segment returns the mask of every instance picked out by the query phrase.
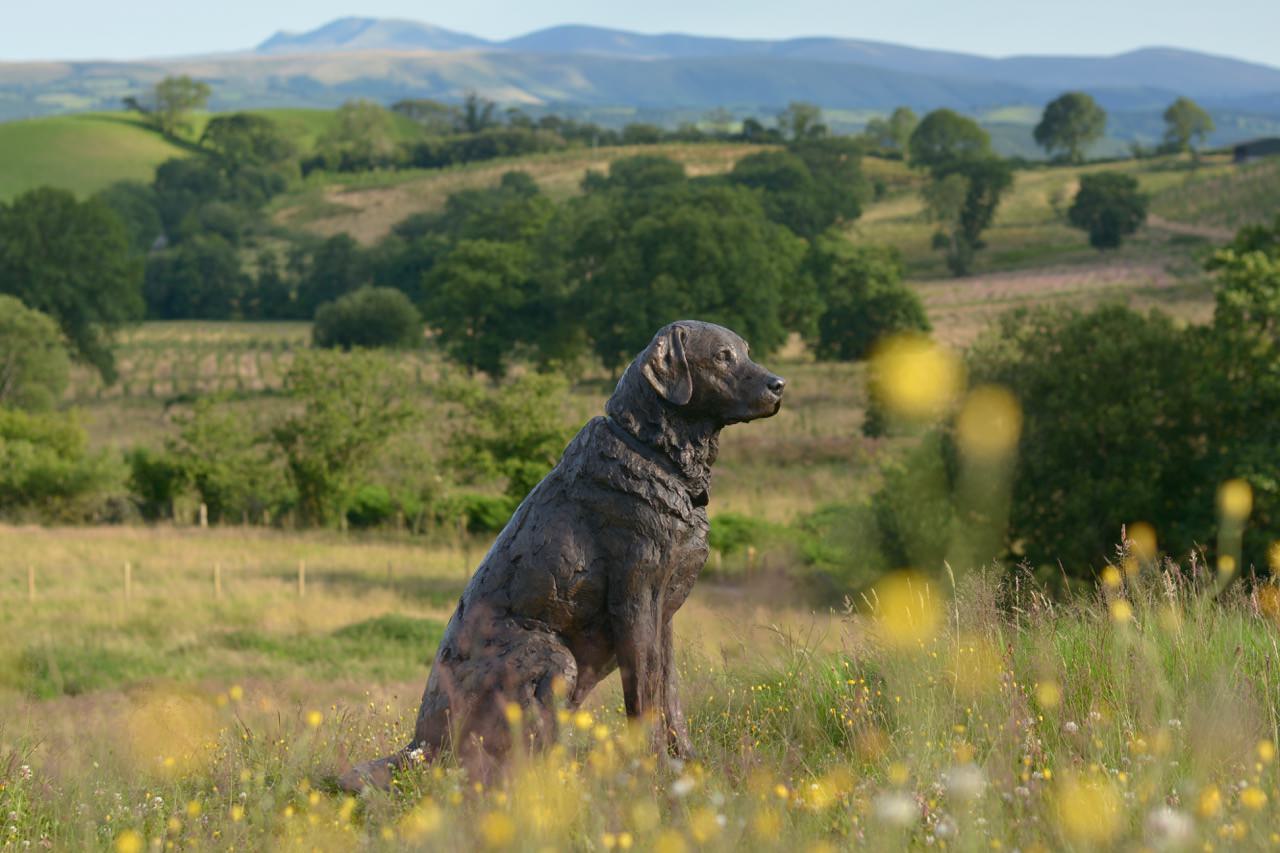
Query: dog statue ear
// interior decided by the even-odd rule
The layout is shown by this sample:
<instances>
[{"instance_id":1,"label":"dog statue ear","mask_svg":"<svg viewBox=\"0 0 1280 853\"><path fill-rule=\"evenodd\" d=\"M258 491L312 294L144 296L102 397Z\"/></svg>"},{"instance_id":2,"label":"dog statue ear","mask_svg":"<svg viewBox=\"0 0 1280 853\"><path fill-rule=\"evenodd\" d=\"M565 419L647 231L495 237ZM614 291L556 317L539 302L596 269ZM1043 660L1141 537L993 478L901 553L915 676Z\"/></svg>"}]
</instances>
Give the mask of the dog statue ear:
<instances>
[{"instance_id":1,"label":"dog statue ear","mask_svg":"<svg viewBox=\"0 0 1280 853\"><path fill-rule=\"evenodd\" d=\"M653 388L666 400L674 405L681 406L688 404L692 396L692 379L685 353L685 344L688 332L685 327L673 324L661 335L655 338L645 354L641 369L643 374Z\"/></svg>"}]
</instances>

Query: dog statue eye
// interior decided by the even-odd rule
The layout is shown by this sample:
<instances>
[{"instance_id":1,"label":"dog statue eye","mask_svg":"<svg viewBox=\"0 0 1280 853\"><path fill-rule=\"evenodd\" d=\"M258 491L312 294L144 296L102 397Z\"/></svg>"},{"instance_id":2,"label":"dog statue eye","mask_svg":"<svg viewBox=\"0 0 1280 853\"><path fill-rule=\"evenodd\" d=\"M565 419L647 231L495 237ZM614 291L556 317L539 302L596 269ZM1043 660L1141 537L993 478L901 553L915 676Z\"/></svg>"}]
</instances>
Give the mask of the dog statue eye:
<instances>
[{"instance_id":1,"label":"dog statue eye","mask_svg":"<svg viewBox=\"0 0 1280 853\"><path fill-rule=\"evenodd\" d=\"M733 351L729 348L725 348L716 353L715 360L721 364L731 364L733 360Z\"/></svg>"}]
</instances>

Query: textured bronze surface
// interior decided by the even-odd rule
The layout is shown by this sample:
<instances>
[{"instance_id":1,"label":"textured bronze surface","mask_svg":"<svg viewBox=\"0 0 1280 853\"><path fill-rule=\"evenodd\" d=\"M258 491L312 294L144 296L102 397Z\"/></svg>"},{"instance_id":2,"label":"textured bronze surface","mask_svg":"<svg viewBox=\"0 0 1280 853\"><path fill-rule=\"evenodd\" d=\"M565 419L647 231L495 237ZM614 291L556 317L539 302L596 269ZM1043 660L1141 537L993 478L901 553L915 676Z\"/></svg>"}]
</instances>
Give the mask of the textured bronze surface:
<instances>
[{"instance_id":1,"label":"textured bronze surface","mask_svg":"<svg viewBox=\"0 0 1280 853\"><path fill-rule=\"evenodd\" d=\"M785 381L749 359L746 342L727 328L696 321L681 321L666 326L627 368L606 405L607 416L593 418L568 445L559 463L519 506L471 578L446 629L428 679L412 742L394 755L354 767L340 778L342 788L356 792L368 784L386 788L394 770L414 756L427 760L452 747L473 776L489 778L513 746L506 706L515 702L523 711L521 730L532 748L555 740L556 706L575 709L596 685L616 668L620 671L627 715L654 721L655 745L680 756L689 752L687 728L678 697L671 619L687 598L707 556L707 501L720 430L728 425L771 416L780 406Z\"/></svg>"}]
</instances>

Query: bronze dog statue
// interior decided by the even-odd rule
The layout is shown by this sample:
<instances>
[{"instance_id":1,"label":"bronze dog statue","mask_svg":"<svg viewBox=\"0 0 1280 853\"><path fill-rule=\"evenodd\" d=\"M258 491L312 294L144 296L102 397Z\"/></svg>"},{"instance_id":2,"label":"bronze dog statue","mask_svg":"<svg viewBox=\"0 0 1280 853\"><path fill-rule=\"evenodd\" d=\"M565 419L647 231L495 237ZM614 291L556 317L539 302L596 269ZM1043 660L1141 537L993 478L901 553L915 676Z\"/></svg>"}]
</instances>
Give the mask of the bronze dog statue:
<instances>
[{"instance_id":1,"label":"bronze dog statue","mask_svg":"<svg viewBox=\"0 0 1280 853\"><path fill-rule=\"evenodd\" d=\"M771 416L779 410L785 381L749 359L747 343L730 330L704 322L681 321L665 326L627 368L606 405L607 416L593 418L568 445L559 463L521 503L471 578L446 629L427 682L412 743L394 755L354 767L338 780L344 790L389 786L392 772L415 756L430 760L451 745L470 772L484 778L500 765L513 743L506 706L519 705L525 734L535 747L555 739L557 700L572 710L616 667L620 672L627 716L651 718L659 744L678 756L689 752L688 733L677 690L672 631L672 616L683 605L708 555L708 491L722 427Z\"/></svg>"}]
</instances>

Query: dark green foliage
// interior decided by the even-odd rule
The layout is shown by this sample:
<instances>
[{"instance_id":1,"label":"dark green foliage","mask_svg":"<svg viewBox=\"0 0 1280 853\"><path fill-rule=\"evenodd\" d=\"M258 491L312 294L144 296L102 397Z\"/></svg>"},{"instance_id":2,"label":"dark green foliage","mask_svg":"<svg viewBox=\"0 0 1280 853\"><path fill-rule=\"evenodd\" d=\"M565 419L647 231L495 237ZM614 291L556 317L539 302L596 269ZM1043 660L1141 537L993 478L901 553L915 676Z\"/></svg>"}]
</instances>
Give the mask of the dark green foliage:
<instances>
[{"instance_id":1,"label":"dark green foliage","mask_svg":"<svg viewBox=\"0 0 1280 853\"><path fill-rule=\"evenodd\" d=\"M184 482L191 485L199 499L207 507L209 520L214 523L261 522L268 510L282 502L284 490L283 475L278 465L273 464L263 437L248 425L241 414L231 410L219 398L201 398L196 404L192 413L177 419L178 432L168 443L167 451L180 465Z\"/></svg>"},{"instance_id":2,"label":"dark green foliage","mask_svg":"<svg viewBox=\"0 0 1280 853\"><path fill-rule=\"evenodd\" d=\"M502 376L512 354L521 341L528 340L531 331L525 323L539 291L533 277L534 255L527 246L517 243L470 239L460 241L444 256L427 278L423 303L426 320L436 334L436 341L451 358L471 368L483 371L494 377Z\"/></svg>"},{"instance_id":3,"label":"dark green foliage","mask_svg":"<svg viewBox=\"0 0 1280 853\"><path fill-rule=\"evenodd\" d=\"M291 141L269 117L251 113L233 113L214 116L206 126L201 138L201 145L213 153L226 173L235 175L253 168L279 168L295 157L296 151Z\"/></svg>"},{"instance_id":4,"label":"dark green foliage","mask_svg":"<svg viewBox=\"0 0 1280 853\"><path fill-rule=\"evenodd\" d=\"M31 413L0 407L0 517L19 520L32 519L47 522L79 522L101 520L111 501L123 493L124 471L117 458L105 452L89 451L85 432L72 414L48 413Z\"/></svg>"},{"instance_id":5,"label":"dark green foliage","mask_svg":"<svg viewBox=\"0 0 1280 853\"><path fill-rule=\"evenodd\" d=\"M549 472L559 459L575 427L566 418L567 386L563 379L551 375L527 374L494 390L475 382L458 382L443 388L444 397L460 405L460 414L448 439L449 465L468 481L502 479L506 484L505 493L512 500L519 501Z\"/></svg>"},{"instance_id":6,"label":"dark green foliage","mask_svg":"<svg viewBox=\"0 0 1280 853\"><path fill-rule=\"evenodd\" d=\"M988 157L991 149L990 136L975 121L949 109L939 109L927 114L912 132L908 146L912 165L936 171L955 162Z\"/></svg>"},{"instance_id":7,"label":"dark green foliage","mask_svg":"<svg viewBox=\"0 0 1280 853\"><path fill-rule=\"evenodd\" d=\"M870 510L877 534L875 542L879 557L887 568L908 566L931 572L939 571L951 545L955 511L952 500L954 473L941 432L931 432L925 436L900 459L888 463L882 471L883 483L872 499Z\"/></svg>"},{"instance_id":8,"label":"dark green foliage","mask_svg":"<svg viewBox=\"0 0 1280 853\"><path fill-rule=\"evenodd\" d=\"M1130 175L1112 172L1083 175L1074 202L1068 212L1068 220L1075 227L1088 232L1091 245L1098 249L1117 248L1124 238L1134 233L1146 220L1149 199L1139 188L1138 180Z\"/></svg>"},{"instance_id":9,"label":"dark green foliage","mask_svg":"<svg viewBox=\"0 0 1280 853\"><path fill-rule=\"evenodd\" d=\"M449 497L441 501L437 508L437 514L443 522L450 524L460 523L468 533L480 535L497 533L506 525L522 498L505 494L494 495L463 492Z\"/></svg>"},{"instance_id":10,"label":"dark green foliage","mask_svg":"<svg viewBox=\"0 0 1280 853\"><path fill-rule=\"evenodd\" d=\"M895 109L888 119L874 118L867 123L863 133L873 148L882 155L894 156L900 158L906 155L911 135L919 123L919 117L908 107L903 106Z\"/></svg>"},{"instance_id":11,"label":"dark green foliage","mask_svg":"<svg viewBox=\"0 0 1280 853\"><path fill-rule=\"evenodd\" d=\"M708 541L708 546L727 557L744 551L749 547L760 547L771 533L769 524L742 514L729 512L716 514L711 520Z\"/></svg>"},{"instance_id":12,"label":"dark green foliage","mask_svg":"<svg viewBox=\"0 0 1280 853\"><path fill-rule=\"evenodd\" d=\"M321 306L316 313L312 332L315 345L321 347L348 349L355 347L372 348L414 348L422 344L422 321L416 308L401 291L390 288L364 287Z\"/></svg>"},{"instance_id":13,"label":"dark green foliage","mask_svg":"<svg viewBox=\"0 0 1280 853\"><path fill-rule=\"evenodd\" d=\"M945 250L948 267L956 277L971 273L975 253L985 247L980 235L991 225L1001 199L1013 183L1012 166L1006 161L992 157L964 160L949 160L934 169L933 183L925 192L941 228L934 238L934 247Z\"/></svg>"},{"instance_id":14,"label":"dark green foliage","mask_svg":"<svg viewBox=\"0 0 1280 853\"><path fill-rule=\"evenodd\" d=\"M1106 123L1106 113L1089 94L1081 92L1067 92L1052 101L1046 106L1041 119L1033 131L1034 141L1049 153L1060 152L1070 162L1077 163L1082 161L1085 149L1104 134Z\"/></svg>"},{"instance_id":15,"label":"dark green foliage","mask_svg":"<svg viewBox=\"0 0 1280 853\"><path fill-rule=\"evenodd\" d=\"M1165 148L1175 151L1196 150L1215 129L1214 123L1210 115L1194 101L1185 97L1180 97L1168 107L1163 115L1166 126L1164 137Z\"/></svg>"},{"instance_id":16,"label":"dark green foliage","mask_svg":"<svg viewBox=\"0 0 1280 853\"><path fill-rule=\"evenodd\" d=\"M172 518L175 500L179 497L187 483L186 472L181 460L169 452L153 450L146 447L137 447L125 453L125 461L129 468L129 491L142 517L150 522Z\"/></svg>"},{"instance_id":17,"label":"dark green foliage","mask_svg":"<svg viewBox=\"0 0 1280 853\"><path fill-rule=\"evenodd\" d=\"M661 155L636 155L615 160L610 165L608 177L604 178L596 173L588 173L585 185L588 190L611 189L626 191L644 191L666 186L683 184L687 177L682 164Z\"/></svg>"},{"instance_id":18,"label":"dark green foliage","mask_svg":"<svg viewBox=\"0 0 1280 853\"><path fill-rule=\"evenodd\" d=\"M114 379L114 360L111 348L111 334L120 326L142 316L142 267L133 250L125 227L104 203L95 199L79 203L70 192L42 187L23 194L7 205L0 203L0 292L12 295L29 307L49 315L58 323L75 357L94 366L108 380Z\"/></svg>"},{"instance_id":19,"label":"dark green foliage","mask_svg":"<svg viewBox=\"0 0 1280 853\"><path fill-rule=\"evenodd\" d=\"M928 331L930 327L925 310L918 296L902 283L903 268L900 256L892 249L873 247L854 248L842 239L819 241L811 250L806 262L807 271L814 279L824 308L819 319L815 353L822 359L855 360L865 358L878 339L887 334L909 330Z\"/></svg>"},{"instance_id":20,"label":"dark green foliage","mask_svg":"<svg viewBox=\"0 0 1280 853\"><path fill-rule=\"evenodd\" d=\"M799 101L793 101L778 115L778 128L792 142L818 138L826 135L828 130L822 119L822 109L815 104Z\"/></svg>"},{"instance_id":21,"label":"dark green foliage","mask_svg":"<svg viewBox=\"0 0 1280 853\"><path fill-rule=\"evenodd\" d=\"M155 190L150 185L135 181L120 181L98 192L94 197L112 210L125 226L131 245L137 253L146 253L164 233L164 226L160 217Z\"/></svg>"},{"instance_id":22,"label":"dark green foliage","mask_svg":"<svg viewBox=\"0 0 1280 853\"><path fill-rule=\"evenodd\" d=\"M577 319L591 335L594 350L609 369L617 369L647 344L655 329L680 317L696 317L735 328L762 354L778 349L786 340L785 310L789 305L808 304L811 282L796 273L805 248L802 240L765 217L758 197L742 187L685 184L664 186L638 193L612 192L587 196L575 205L567 258L567 279L573 284Z\"/></svg>"},{"instance_id":23,"label":"dark green foliage","mask_svg":"<svg viewBox=\"0 0 1280 853\"><path fill-rule=\"evenodd\" d=\"M245 302L252 282L243 271L235 248L221 236L209 232L187 239L174 248L152 256L146 267L144 291L148 315L154 318L173 319L230 319L246 317Z\"/></svg>"},{"instance_id":24,"label":"dark green foliage","mask_svg":"<svg viewBox=\"0 0 1280 853\"><path fill-rule=\"evenodd\" d=\"M352 528L365 529L385 525L394 518L397 510L395 502L388 489L380 485L366 485L355 489L348 501L346 517L348 523Z\"/></svg>"},{"instance_id":25,"label":"dark green foliage","mask_svg":"<svg viewBox=\"0 0 1280 853\"><path fill-rule=\"evenodd\" d=\"M299 311L312 315L324 303L331 302L370 283L372 267L368 253L349 235L342 233L330 237L309 250L299 248L290 258L291 271L297 279L297 295Z\"/></svg>"},{"instance_id":26,"label":"dark green foliage","mask_svg":"<svg viewBox=\"0 0 1280 853\"><path fill-rule=\"evenodd\" d=\"M8 406L33 411L43 411L55 407L66 388L70 370L68 354L57 324L46 315L28 308L14 297L0 294L0 406Z\"/></svg>"},{"instance_id":27,"label":"dark green foliage","mask_svg":"<svg viewBox=\"0 0 1280 853\"><path fill-rule=\"evenodd\" d=\"M859 166L862 150L846 140L833 137L793 144L788 151L770 151L749 155L738 162L728 178L731 183L759 190L766 215L773 221L786 226L801 237L813 238L838 222L854 220L860 213L865 186Z\"/></svg>"}]
</instances>

